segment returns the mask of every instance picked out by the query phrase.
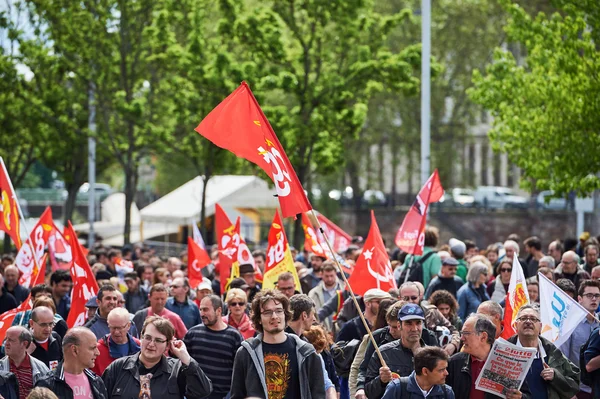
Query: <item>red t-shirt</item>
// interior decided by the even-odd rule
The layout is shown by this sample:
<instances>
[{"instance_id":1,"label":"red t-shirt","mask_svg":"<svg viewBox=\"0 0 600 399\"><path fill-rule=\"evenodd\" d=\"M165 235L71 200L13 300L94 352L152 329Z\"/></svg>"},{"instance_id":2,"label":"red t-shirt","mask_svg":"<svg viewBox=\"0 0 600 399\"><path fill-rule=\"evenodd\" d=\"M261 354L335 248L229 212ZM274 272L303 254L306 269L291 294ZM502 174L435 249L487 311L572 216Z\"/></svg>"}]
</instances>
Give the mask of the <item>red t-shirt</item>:
<instances>
[{"instance_id":1,"label":"red t-shirt","mask_svg":"<svg viewBox=\"0 0 600 399\"><path fill-rule=\"evenodd\" d=\"M42 347L44 350L48 351L49 345L49 340L44 341L46 342L41 343L36 341L35 344L38 346Z\"/></svg>"},{"instance_id":2,"label":"red t-shirt","mask_svg":"<svg viewBox=\"0 0 600 399\"><path fill-rule=\"evenodd\" d=\"M471 384L470 395L469 399L484 399L486 392L475 389L475 383L484 365L485 361L480 361L471 356L471 364L470 368L471 374Z\"/></svg>"},{"instance_id":3,"label":"red t-shirt","mask_svg":"<svg viewBox=\"0 0 600 399\"><path fill-rule=\"evenodd\" d=\"M26 354L24 359L19 366L16 366L12 360L9 360L10 372L14 373L17 378L19 387L19 399L26 399L29 394L33 388L33 382L32 369L30 359L30 355Z\"/></svg>"},{"instance_id":4,"label":"red t-shirt","mask_svg":"<svg viewBox=\"0 0 600 399\"><path fill-rule=\"evenodd\" d=\"M187 329L184 324L180 317L175 313L165 308L158 316L164 317L170 321L173 325L175 329L175 337L180 340L184 338L185 334L187 333ZM154 315L151 308L148 308L148 317Z\"/></svg>"}]
</instances>

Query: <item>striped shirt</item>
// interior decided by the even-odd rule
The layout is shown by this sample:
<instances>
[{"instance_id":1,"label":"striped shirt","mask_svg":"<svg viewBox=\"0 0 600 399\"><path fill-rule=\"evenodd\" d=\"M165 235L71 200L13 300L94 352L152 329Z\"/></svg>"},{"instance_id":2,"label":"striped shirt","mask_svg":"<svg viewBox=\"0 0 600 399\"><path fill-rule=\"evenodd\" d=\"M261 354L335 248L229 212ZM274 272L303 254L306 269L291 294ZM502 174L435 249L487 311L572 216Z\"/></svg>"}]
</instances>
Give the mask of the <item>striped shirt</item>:
<instances>
[{"instance_id":1,"label":"striped shirt","mask_svg":"<svg viewBox=\"0 0 600 399\"><path fill-rule=\"evenodd\" d=\"M234 328L230 326L223 330L219 331L214 331L208 328L204 325L197 325L190 329L185 336L183 340L191 357L196 360L206 375L212 382L213 386L213 390L211 394L208 398L213 399L223 399L230 390L234 359L237 350L240 346L243 339L240 333Z\"/></svg>"},{"instance_id":2,"label":"striped shirt","mask_svg":"<svg viewBox=\"0 0 600 399\"><path fill-rule=\"evenodd\" d=\"M16 366L12 359L9 358L10 370L16 377L18 381L19 389L19 399L26 399L29 394L33 388L33 376L31 362L29 356L31 355L26 354L24 359L19 366Z\"/></svg>"}]
</instances>

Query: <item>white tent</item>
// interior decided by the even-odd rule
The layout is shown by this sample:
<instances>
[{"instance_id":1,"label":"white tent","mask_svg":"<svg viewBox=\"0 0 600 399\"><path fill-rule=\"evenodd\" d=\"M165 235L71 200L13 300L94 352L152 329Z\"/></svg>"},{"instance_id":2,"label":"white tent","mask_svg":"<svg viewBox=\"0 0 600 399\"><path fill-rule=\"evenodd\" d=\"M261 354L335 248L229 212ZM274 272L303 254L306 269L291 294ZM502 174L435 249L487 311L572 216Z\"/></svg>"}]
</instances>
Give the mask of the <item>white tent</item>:
<instances>
[{"instance_id":1,"label":"white tent","mask_svg":"<svg viewBox=\"0 0 600 399\"><path fill-rule=\"evenodd\" d=\"M267 182L255 176L245 176L226 175L213 177L208 181L206 196L206 216L212 216L215 211L215 204L222 206L233 222L237 216L242 216L242 222L245 217L234 209L239 208L277 208L278 204L275 189L268 186ZM144 224L148 222L161 223L172 225L190 225L197 222L200 217L203 186L203 177L199 176L147 206L140 211L141 219Z\"/></svg>"}]
</instances>

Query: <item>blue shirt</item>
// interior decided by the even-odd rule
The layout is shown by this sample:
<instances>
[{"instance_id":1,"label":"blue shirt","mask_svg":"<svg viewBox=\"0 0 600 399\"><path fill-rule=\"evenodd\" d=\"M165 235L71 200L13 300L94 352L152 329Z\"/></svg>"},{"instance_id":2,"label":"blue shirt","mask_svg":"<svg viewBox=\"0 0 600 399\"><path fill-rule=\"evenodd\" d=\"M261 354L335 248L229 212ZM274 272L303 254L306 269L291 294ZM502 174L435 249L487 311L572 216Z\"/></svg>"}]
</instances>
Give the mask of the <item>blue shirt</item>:
<instances>
[{"instance_id":1,"label":"blue shirt","mask_svg":"<svg viewBox=\"0 0 600 399\"><path fill-rule=\"evenodd\" d=\"M197 325L202 324L202 322L198 306L195 303L188 299L183 303L176 301L174 297L167 298L166 308L179 316L188 330Z\"/></svg>"},{"instance_id":2,"label":"blue shirt","mask_svg":"<svg viewBox=\"0 0 600 399\"><path fill-rule=\"evenodd\" d=\"M600 356L600 329L596 328L592 332L590 336L590 342L588 348L584 354L585 358L585 362L587 363L597 356ZM596 398L600 397L599 395L600 391L600 379L594 378L595 385L594 388L595 393L594 397ZM592 373L596 374L597 370Z\"/></svg>"}]
</instances>

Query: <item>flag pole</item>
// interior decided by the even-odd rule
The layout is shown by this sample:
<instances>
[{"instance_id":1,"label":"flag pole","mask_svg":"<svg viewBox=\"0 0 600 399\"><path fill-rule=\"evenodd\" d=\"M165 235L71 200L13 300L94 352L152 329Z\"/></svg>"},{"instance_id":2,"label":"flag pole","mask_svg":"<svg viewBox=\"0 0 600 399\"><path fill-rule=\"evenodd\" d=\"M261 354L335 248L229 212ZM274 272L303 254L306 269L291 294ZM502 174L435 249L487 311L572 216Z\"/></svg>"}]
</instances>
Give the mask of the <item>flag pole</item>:
<instances>
[{"instance_id":1,"label":"flag pole","mask_svg":"<svg viewBox=\"0 0 600 399\"><path fill-rule=\"evenodd\" d=\"M29 240L29 244L33 255L34 266L38 269L39 274L40 268L36 256L33 243L30 236L28 229L25 222L24 216L22 211L11 180L6 168L2 157L0 155L0 164L6 176L11 189L13 195L14 195L13 199L17 206L19 215L24 229L27 237L26 242ZM29 277L33 280L35 278Z\"/></svg>"},{"instance_id":2,"label":"flag pole","mask_svg":"<svg viewBox=\"0 0 600 399\"><path fill-rule=\"evenodd\" d=\"M354 293L346 277L341 265L335 256L332 256L334 261L337 266L344 281L356 308L359 316L366 330L370 340L379 358L382 367L387 367L387 365L372 334L371 330L362 312L358 302ZM313 209L309 210L312 215L312 220L311 221L315 227L317 227L322 234L325 240L332 255L336 254L335 253L330 242L317 218L315 213Z\"/></svg>"}]
</instances>

